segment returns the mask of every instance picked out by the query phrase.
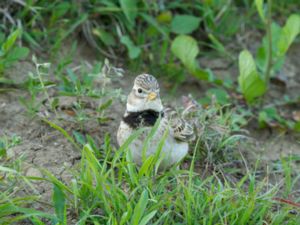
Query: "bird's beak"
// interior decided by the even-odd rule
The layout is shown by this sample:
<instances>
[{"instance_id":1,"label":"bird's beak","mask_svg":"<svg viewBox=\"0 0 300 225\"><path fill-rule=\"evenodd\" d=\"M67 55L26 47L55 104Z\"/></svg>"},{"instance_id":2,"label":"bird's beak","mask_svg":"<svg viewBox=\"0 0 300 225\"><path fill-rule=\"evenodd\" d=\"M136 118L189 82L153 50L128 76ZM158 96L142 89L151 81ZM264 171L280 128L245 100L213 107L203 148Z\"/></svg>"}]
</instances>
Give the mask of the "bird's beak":
<instances>
[{"instance_id":1,"label":"bird's beak","mask_svg":"<svg viewBox=\"0 0 300 225\"><path fill-rule=\"evenodd\" d=\"M157 94L153 92L151 92L150 94L149 92L147 99L153 101L151 100L155 100L157 96Z\"/></svg>"}]
</instances>

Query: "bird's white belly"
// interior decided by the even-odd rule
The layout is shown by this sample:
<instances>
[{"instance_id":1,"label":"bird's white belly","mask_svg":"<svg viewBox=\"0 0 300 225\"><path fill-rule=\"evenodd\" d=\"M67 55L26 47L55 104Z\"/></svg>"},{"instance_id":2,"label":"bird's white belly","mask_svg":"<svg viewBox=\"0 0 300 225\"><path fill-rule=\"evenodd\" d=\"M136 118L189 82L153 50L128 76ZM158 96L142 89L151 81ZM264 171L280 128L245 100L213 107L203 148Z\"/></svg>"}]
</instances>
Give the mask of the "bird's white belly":
<instances>
[{"instance_id":1,"label":"bird's white belly","mask_svg":"<svg viewBox=\"0 0 300 225\"><path fill-rule=\"evenodd\" d=\"M160 169L164 169L169 167L179 162L185 157L188 152L188 143L176 141L172 136L168 135L165 141L161 150L160 157L160 161L162 156L163 158L160 165ZM145 149L145 151L143 154L143 149L145 145L145 140L148 134L147 130L143 135L144 137L133 140L129 147L133 161L138 165L142 165L143 157L144 153L147 159L149 156L154 155L159 151L158 147L161 140L162 136L158 135L154 135L154 136L148 143ZM124 132L118 132L118 141L121 146L126 140L127 140L131 132L127 129L131 129L124 123L120 126Z\"/></svg>"},{"instance_id":2,"label":"bird's white belly","mask_svg":"<svg viewBox=\"0 0 300 225\"><path fill-rule=\"evenodd\" d=\"M169 167L177 163L183 159L186 155L188 152L188 144L182 142L178 143L178 142L174 140L169 140L172 138L168 138L165 141L160 153L160 160L162 159L160 166L161 170ZM130 149L132 156L133 160L139 165L143 164L142 163L143 157L143 149L144 145L145 144L140 141L138 142L134 142L130 145ZM154 155L160 150L158 146L159 145L159 141L158 139L156 143L154 139L152 142L150 142L145 151L146 158L147 158L152 155Z\"/></svg>"}]
</instances>

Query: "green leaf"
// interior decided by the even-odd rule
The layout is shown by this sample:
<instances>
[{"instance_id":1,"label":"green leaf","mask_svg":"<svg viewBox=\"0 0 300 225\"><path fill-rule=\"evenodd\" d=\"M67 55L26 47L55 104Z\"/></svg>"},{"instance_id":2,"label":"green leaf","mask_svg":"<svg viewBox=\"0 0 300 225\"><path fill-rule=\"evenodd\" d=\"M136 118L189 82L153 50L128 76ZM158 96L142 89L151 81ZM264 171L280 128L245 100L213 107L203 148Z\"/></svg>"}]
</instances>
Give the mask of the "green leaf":
<instances>
[{"instance_id":1,"label":"green leaf","mask_svg":"<svg viewBox=\"0 0 300 225\"><path fill-rule=\"evenodd\" d=\"M293 129L295 130L293 131L300 132L300 121L299 121L295 123Z\"/></svg>"},{"instance_id":2,"label":"green leaf","mask_svg":"<svg viewBox=\"0 0 300 225\"><path fill-rule=\"evenodd\" d=\"M243 15L239 14L241 13L239 12L233 8L231 8L229 7L224 14L216 24L214 19L213 18L211 22L212 24L209 29L209 30L213 31L214 35L217 37L230 37L236 34L239 30L244 19L243 20ZM214 16L211 17L214 18Z\"/></svg>"},{"instance_id":3,"label":"green leaf","mask_svg":"<svg viewBox=\"0 0 300 225\"><path fill-rule=\"evenodd\" d=\"M5 58L5 62L6 66L16 61L25 59L28 55L29 53L29 49L25 47L18 47L14 48L9 52Z\"/></svg>"},{"instance_id":4,"label":"green leaf","mask_svg":"<svg viewBox=\"0 0 300 225\"><path fill-rule=\"evenodd\" d=\"M81 132L74 131L72 132L74 137L77 142L83 145L87 144L86 143L86 139L85 136L80 133Z\"/></svg>"},{"instance_id":5,"label":"green leaf","mask_svg":"<svg viewBox=\"0 0 300 225\"><path fill-rule=\"evenodd\" d=\"M279 52L282 56L283 55L285 54L292 43L300 32L300 16L295 14L292 14L288 19L286 23L282 29L278 43L278 46Z\"/></svg>"},{"instance_id":6,"label":"green leaf","mask_svg":"<svg viewBox=\"0 0 300 225\"><path fill-rule=\"evenodd\" d=\"M259 75L256 69L256 66L253 58L250 52L246 50L245 50L240 53L239 58L239 76L238 81L242 92L247 101L247 102L251 103L254 99L261 96L265 93L266 89L266 85L264 81Z\"/></svg>"},{"instance_id":7,"label":"green leaf","mask_svg":"<svg viewBox=\"0 0 300 225\"><path fill-rule=\"evenodd\" d=\"M145 210L148 202L148 194L147 190L144 190L136 206L135 207L131 222L130 224L134 225L138 225L141 218L144 213Z\"/></svg>"},{"instance_id":8,"label":"green leaf","mask_svg":"<svg viewBox=\"0 0 300 225\"><path fill-rule=\"evenodd\" d=\"M255 0L256 7L260 17L264 23L266 21L265 17L264 8L263 10L264 0Z\"/></svg>"},{"instance_id":9,"label":"green leaf","mask_svg":"<svg viewBox=\"0 0 300 225\"><path fill-rule=\"evenodd\" d=\"M195 68L192 72L191 70L192 75L193 75L200 80L211 81L215 80L214 79L213 74L208 71L204 70L200 68Z\"/></svg>"},{"instance_id":10,"label":"green leaf","mask_svg":"<svg viewBox=\"0 0 300 225\"><path fill-rule=\"evenodd\" d=\"M5 40L5 34L2 32L0 32L0 45L2 45L2 44Z\"/></svg>"},{"instance_id":11,"label":"green leaf","mask_svg":"<svg viewBox=\"0 0 300 225\"><path fill-rule=\"evenodd\" d=\"M171 50L174 55L181 60L181 61L190 72L195 71L197 67L196 58L199 52L199 50L197 42L193 37L186 35L178 35L173 41L171 46Z\"/></svg>"},{"instance_id":12,"label":"green leaf","mask_svg":"<svg viewBox=\"0 0 300 225\"><path fill-rule=\"evenodd\" d=\"M68 29L64 31L62 35L58 38L57 37L55 42L52 48L54 49L58 49L60 46L63 40L71 35L76 29L79 26L83 23L88 19L88 14L84 13L79 16L78 17L76 21L75 20L69 28L68 26Z\"/></svg>"},{"instance_id":13,"label":"green leaf","mask_svg":"<svg viewBox=\"0 0 300 225\"><path fill-rule=\"evenodd\" d=\"M213 45L214 48L220 52L224 54L226 54L226 50L223 44L212 34L208 34L208 36Z\"/></svg>"},{"instance_id":14,"label":"green leaf","mask_svg":"<svg viewBox=\"0 0 300 225\"><path fill-rule=\"evenodd\" d=\"M146 174L147 174L147 173L151 168L152 164L153 166L154 157L155 159L154 155L152 155L148 157L143 163L139 171L139 177L141 177Z\"/></svg>"},{"instance_id":15,"label":"green leaf","mask_svg":"<svg viewBox=\"0 0 300 225\"><path fill-rule=\"evenodd\" d=\"M135 22L135 19L137 15L138 11L137 8L137 4L136 0L120 0L120 4L123 11L128 21L132 24L136 23Z\"/></svg>"},{"instance_id":16,"label":"green leaf","mask_svg":"<svg viewBox=\"0 0 300 225\"><path fill-rule=\"evenodd\" d=\"M51 20L51 24L52 24L58 20L56 19L58 19L64 16L67 12L71 10L72 5L70 3L66 2L60 2L62 3L58 3L51 11L52 13Z\"/></svg>"},{"instance_id":17,"label":"green leaf","mask_svg":"<svg viewBox=\"0 0 300 225\"><path fill-rule=\"evenodd\" d=\"M41 120L43 121L53 128L55 129L65 136L65 138L71 142L80 152L81 150L81 148L77 145L75 141L68 133L68 132L61 127L50 121L44 118Z\"/></svg>"},{"instance_id":18,"label":"green leaf","mask_svg":"<svg viewBox=\"0 0 300 225\"><path fill-rule=\"evenodd\" d=\"M264 109L261 111L260 110L258 118L259 126L260 128L264 128L268 123L276 118L278 114L277 113L276 109L273 107Z\"/></svg>"},{"instance_id":19,"label":"green leaf","mask_svg":"<svg viewBox=\"0 0 300 225\"><path fill-rule=\"evenodd\" d=\"M143 218L140 222L139 225L147 225L150 220L154 217L157 212L157 210L155 210L153 211L144 217Z\"/></svg>"},{"instance_id":20,"label":"green leaf","mask_svg":"<svg viewBox=\"0 0 300 225\"><path fill-rule=\"evenodd\" d=\"M140 55L141 51L141 49L139 47L135 46L131 39L126 35L127 36L122 36L121 39L121 43L125 45L127 48L130 59L135 59Z\"/></svg>"},{"instance_id":21,"label":"green leaf","mask_svg":"<svg viewBox=\"0 0 300 225\"><path fill-rule=\"evenodd\" d=\"M100 28L93 29L93 34L100 38L101 41L107 46L115 46L116 44L116 42L114 36L110 33L106 31L105 30Z\"/></svg>"},{"instance_id":22,"label":"green leaf","mask_svg":"<svg viewBox=\"0 0 300 225\"><path fill-rule=\"evenodd\" d=\"M208 90L206 94L211 98L212 96L216 96L215 97L218 103L220 103L222 105L228 104L229 102L229 96L227 92L225 91L227 90L215 88L212 88Z\"/></svg>"},{"instance_id":23,"label":"green leaf","mask_svg":"<svg viewBox=\"0 0 300 225\"><path fill-rule=\"evenodd\" d=\"M196 58L199 52L199 50L197 42L193 37L186 35L178 35L173 41L171 46L171 50L174 55L181 60L181 61L191 74L197 78L201 80L204 80L214 82L218 84L219 84L223 82L219 80L216 80L212 71L208 70L204 70L200 68L196 60Z\"/></svg>"},{"instance_id":24,"label":"green leaf","mask_svg":"<svg viewBox=\"0 0 300 225\"><path fill-rule=\"evenodd\" d=\"M279 61L274 63L277 65L273 65L273 71L276 71L280 69L284 61L284 60L283 56L280 56L277 45L278 42L282 31L281 27L277 24L276 23L272 23L271 27L272 43L272 56L274 61ZM256 64L260 72L261 71L264 75L267 65L268 59L267 55L268 49L268 40L266 36L263 39L261 46L259 47L255 58Z\"/></svg>"},{"instance_id":25,"label":"green leaf","mask_svg":"<svg viewBox=\"0 0 300 225\"><path fill-rule=\"evenodd\" d=\"M108 100L102 104L98 106L97 111L101 112L108 108L113 102L113 101L114 100L110 99Z\"/></svg>"},{"instance_id":26,"label":"green leaf","mask_svg":"<svg viewBox=\"0 0 300 225\"><path fill-rule=\"evenodd\" d=\"M160 23L170 23L172 19L172 15L171 11L165 11L161 12L158 16L157 14L156 20Z\"/></svg>"},{"instance_id":27,"label":"green leaf","mask_svg":"<svg viewBox=\"0 0 300 225\"><path fill-rule=\"evenodd\" d=\"M187 34L191 33L196 30L199 26L200 22L200 18L194 16L188 15L176 15L173 19L171 23L171 31L178 34Z\"/></svg>"},{"instance_id":28,"label":"green leaf","mask_svg":"<svg viewBox=\"0 0 300 225\"><path fill-rule=\"evenodd\" d=\"M39 44L31 34L27 32L23 32L23 34L22 34L25 41L27 41L29 44L38 49L42 49L41 45Z\"/></svg>"},{"instance_id":29,"label":"green leaf","mask_svg":"<svg viewBox=\"0 0 300 225\"><path fill-rule=\"evenodd\" d=\"M140 16L147 22L152 26L158 31L166 38L168 37L167 33L164 28L164 27L159 24L154 18L145 13L140 13Z\"/></svg>"},{"instance_id":30,"label":"green leaf","mask_svg":"<svg viewBox=\"0 0 300 225\"><path fill-rule=\"evenodd\" d=\"M54 183L53 190L53 199L54 207L56 215L60 222L60 224L66 224L66 212L65 195L63 191L62 191L60 187L55 184Z\"/></svg>"},{"instance_id":31,"label":"green leaf","mask_svg":"<svg viewBox=\"0 0 300 225\"><path fill-rule=\"evenodd\" d=\"M2 47L3 52L6 53L12 48L14 44L17 39L21 34L21 30L19 29L16 30L12 33L11 33L3 44Z\"/></svg>"}]
</instances>

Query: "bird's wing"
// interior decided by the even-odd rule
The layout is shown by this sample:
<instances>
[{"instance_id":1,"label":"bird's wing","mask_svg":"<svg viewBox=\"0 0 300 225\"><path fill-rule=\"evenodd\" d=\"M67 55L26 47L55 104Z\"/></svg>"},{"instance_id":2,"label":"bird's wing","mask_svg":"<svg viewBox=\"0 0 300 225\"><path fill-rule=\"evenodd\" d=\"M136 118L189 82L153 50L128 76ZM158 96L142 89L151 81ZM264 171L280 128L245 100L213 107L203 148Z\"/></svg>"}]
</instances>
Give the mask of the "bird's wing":
<instances>
[{"instance_id":1,"label":"bird's wing","mask_svg":"<svg viewBox=\"0 0 300 225\"><path fill-rule=\"evenodd\" d=\"M168 119L170 127L171 135L173 135L174 138L179 141L186 142L191 141L195 139L195 135L193 127L186 121L183 119L177 116L175 111L172 111L168 109L168 110L165 111L166 116Z\"/></svg>"}]
</instances>

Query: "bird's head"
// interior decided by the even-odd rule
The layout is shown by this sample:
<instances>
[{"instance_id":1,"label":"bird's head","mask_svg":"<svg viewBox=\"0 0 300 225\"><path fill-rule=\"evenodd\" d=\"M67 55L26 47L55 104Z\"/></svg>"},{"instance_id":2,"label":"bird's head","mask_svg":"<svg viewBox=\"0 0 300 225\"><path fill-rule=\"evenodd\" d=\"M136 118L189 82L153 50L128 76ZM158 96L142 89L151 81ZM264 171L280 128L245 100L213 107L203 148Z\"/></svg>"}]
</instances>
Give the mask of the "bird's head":
<instances>
[{"instance_id":1,"label":"bird's head","mask_svg":"<svg viewBox=\"0 0 300 225\"><path fill-rule=\"evenodd\" d=\"M163 108L159 93L160 92L159 85L155 77L151 75L147 74L142 74L140 75L139 75L135 78L133 87L127 99L127 111L130 112L135 112L147 110L152 110L158 112L162 112Z\"/></svg>"}]
</instances>

